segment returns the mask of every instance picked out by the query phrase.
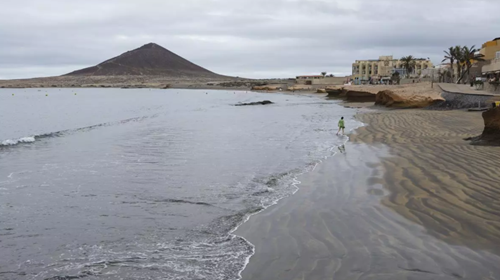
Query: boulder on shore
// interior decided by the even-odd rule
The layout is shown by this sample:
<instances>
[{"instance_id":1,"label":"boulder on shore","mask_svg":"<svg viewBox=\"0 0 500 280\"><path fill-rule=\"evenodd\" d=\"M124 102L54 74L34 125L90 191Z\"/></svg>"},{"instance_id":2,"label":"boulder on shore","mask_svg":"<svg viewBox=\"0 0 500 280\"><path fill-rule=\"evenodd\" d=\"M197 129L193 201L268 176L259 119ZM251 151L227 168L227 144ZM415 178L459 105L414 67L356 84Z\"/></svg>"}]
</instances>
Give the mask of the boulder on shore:
<instances>
[{"instance_id":1,"label":"boulder on shore","mask_svg":"<svg viewBox=\"0 0 500 280\"><path fill-rule=\"evenodd\" d=\"M485 112L482 113L483 120L485 126L483 132L480 136L469 138L464 139L466 140L472 140L471 144L476 145L500 145L500 107L494 107Z\"/></svg>"},{"instance_id":2,"label":"boulder on shore","mask_svg":"<svg viewBox=\"0 0 500 280\"><path fill-rule=\"evenodd\" d=\"M402 108L424 108L436 103L444 101L444 99L440 96L435 95L413 94L398 94L391 90L384 90L377 93L375 103L377 105L382 105L387 107Z\"/></svg>"},{"instance_id":3,"label":"boulder on shore","mask_svg":"<svg viewBox=\"0 0 500 280\"><path fill-rule=\"evenodd\" d=\"M326 89L317 89L317 92L315 93L327 93Z\"/></svg>"},{"instance_id":4,"label":"boulder on shore","mask_svg":"<svg viewBox=\"0 0 500 280\"><path fill-rule=\"evenodd\" d=\"M274 103L268 100L264 100L262 101L246 103L240 103L234 105L236 106L244 106L261 105L274 104Z\"/></svg>"}]
</instances>

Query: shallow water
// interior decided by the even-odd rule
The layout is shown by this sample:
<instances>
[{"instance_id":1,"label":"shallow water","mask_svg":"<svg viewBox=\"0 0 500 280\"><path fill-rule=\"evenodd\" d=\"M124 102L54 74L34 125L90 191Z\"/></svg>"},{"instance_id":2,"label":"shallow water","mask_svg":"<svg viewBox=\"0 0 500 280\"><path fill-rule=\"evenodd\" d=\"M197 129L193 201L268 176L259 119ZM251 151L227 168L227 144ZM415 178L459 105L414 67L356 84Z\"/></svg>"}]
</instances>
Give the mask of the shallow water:
<instances>
[{"instance_id":1,"label":"shallow water","mask_svg":"<svg viewBox=\"0 0 500 280\"><path fill-rule=\"evenodd\" d=\"M347 139L335 136L338 117L345 116L347 128L360 125L352 117L355 111L316 97L222 91L90 89L36 89L1 90L0 95L0 234L0 279L237 279L254 247L242 238L229 233L250 214L257 212L297 190L295 177L325 157L334 155L335 147ZM277 104L262 106L235 107L231 104L270 99Z\"/></svg>"}]
</instances>

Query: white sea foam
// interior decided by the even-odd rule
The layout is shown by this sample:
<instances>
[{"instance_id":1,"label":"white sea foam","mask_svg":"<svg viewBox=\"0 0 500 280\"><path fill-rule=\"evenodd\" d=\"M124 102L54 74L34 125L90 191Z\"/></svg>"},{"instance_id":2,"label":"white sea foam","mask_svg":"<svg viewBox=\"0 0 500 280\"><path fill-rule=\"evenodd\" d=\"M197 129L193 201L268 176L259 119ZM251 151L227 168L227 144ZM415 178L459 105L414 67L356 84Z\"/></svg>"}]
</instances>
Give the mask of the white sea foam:
<instances>
[{"instance_id":1,"label":"white sea foam","mask_svg":"<svg viewBox=\"0 0 500 280\"><path fill-rule=\"evenodd\" d=\"M2 147L3 146L7 146L14 145L21 143L29 143L34 142L36 141L35 136L31 136L27 137L23 137L18 139L8 139L1 142Z\"/></svg>"}]
</instances>

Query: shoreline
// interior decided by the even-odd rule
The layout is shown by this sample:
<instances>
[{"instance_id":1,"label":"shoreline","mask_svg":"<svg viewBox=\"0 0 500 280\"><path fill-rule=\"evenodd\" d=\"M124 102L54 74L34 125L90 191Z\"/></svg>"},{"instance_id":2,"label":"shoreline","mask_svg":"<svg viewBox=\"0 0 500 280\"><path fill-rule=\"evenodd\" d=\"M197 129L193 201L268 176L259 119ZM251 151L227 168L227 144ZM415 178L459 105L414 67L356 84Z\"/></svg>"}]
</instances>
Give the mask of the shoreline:
<instances>
[{"instance_id":1,"label":"shoreline","mask_svg":"<svg viewBox=\"0 0 500 280\"><path fill-rule=\"evenodd\" d=\"M244 241L252 247L252 252L246 259L242 269L238 273L238 279L243 279L242 274L250 263L252 257L255 255L256 247L254 244L242 235L237 233L243 225L249 222L252 217L256 216L276 206L281 202L286 199L293 196L301 190L299 186L303 183L298 179L302 176L307 176L308 173L312 172L320 165L325 161L335 157L339 152L336 152L332 155L326 156L322 159L317 161L311 168L305 170L295 175L293 179L294 183L290 185L296 189L291 193L275 201L270 205L266 207L262 206L262 209L256 212L252 213L248 215L237 225L228 233L229 236L243 239ZM336 148L346 145L350 140L349 136L345 135L345 140L342 145L335 146L330 149L330 152ZM349 131L351 133L356 130L366 125L367 124L360 122L362 121L357 120L360 125L354 128ZM310 92L302 94L312 98L316 98L317 96L313 95L317 92ZM296 95L291 92L267 92L270 93L274 93ZM356 107L347 107L349 108L356 109ZM337 105L342 106L343 102Z\"/></svg>"},{"instance_id":2,"label":"shoreline","mask_svg":"<svg viewBox=\"0 0 500 280\"><path fill-rule=\"evenodd\" d=\"M309 95L314 96L323 95L326 97L326 93L318 93L313 90L301 90L291 91L287 90L279 91L272 91L252 90L251 88L233 87L194 87L184 86L164 88L158 87L130 87L126 88L122 87L102 87L96 86L94 87L7 87L0 87L0 90L24 90L28 89L33 90L56 90L67 89L71 90L86 89L109 89L132 90L142 89L145 90L153 90L151 89L160 90L197 90L204 91L202 90L211 91L235 91L253 93L275 94L298 95Z\"/></svg>"},{"instance_id":3,"label":"shoreline","mask_svg":"<svg viewBox=\"0 0 500 280\"><path fill-rule=\"evenodd\" d=\"M493 171L495 162L490 159L485 163L482 157L500 150L493 147L475 147L462 140L462 136L480 134L482 120L479 114L460 111L406 110L384 110L359 114L355 117L368 125L358 129L346 146L347 154L329 158L318 165L316 170L299 176L300 188L296 194L283 199L278 203L249 218L235 233L255 245L255 252L242 273L242 279L344 279L370 277L374 279L398 279L410 277L421 279L449 278L477 276L491 277L500 276L500 268L495 264L500 262L500 210L494 198L500 198L500 193L488 186L500 180L500 176ZM436 167L438 155L443 156L442 167ZM461 187L463 194L452 194ZM471 114L470 118L464 119L464 114Z\"/></svg>"}]
</instances>

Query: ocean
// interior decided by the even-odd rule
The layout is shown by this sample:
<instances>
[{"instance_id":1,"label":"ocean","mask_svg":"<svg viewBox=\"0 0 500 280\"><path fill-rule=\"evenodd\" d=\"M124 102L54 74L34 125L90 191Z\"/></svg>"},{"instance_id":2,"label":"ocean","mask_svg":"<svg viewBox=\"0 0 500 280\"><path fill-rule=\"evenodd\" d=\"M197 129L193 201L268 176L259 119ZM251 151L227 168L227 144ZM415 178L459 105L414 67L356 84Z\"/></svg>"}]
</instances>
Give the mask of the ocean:
<instances>
[{"instance_id":1,"label":"ocean","mask_svg":"<svg viewBox=\"0 0 500 280\"><path fill-rule=\"evenodd\" d=\"M323 159L333 155L348 138L336 135L338 118L345 116L347 131L361 125L353 117L355 110L346 108L333 101L314 96L258 93L241 91L230 91L135 89L55 89L0 89L0 279L238 279L254 250L253 245L243 238L231 233L250 216L295 193L300 186L297 176L310 170ZM232 106L237 103L270 100L276 104L261 106Z\"/></svg>"}]
</instances>

